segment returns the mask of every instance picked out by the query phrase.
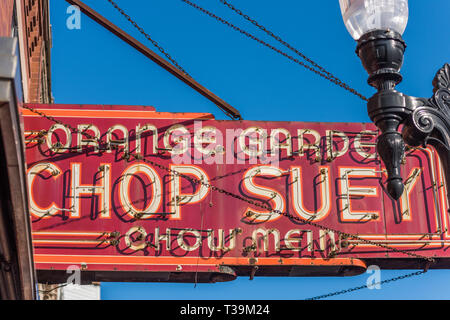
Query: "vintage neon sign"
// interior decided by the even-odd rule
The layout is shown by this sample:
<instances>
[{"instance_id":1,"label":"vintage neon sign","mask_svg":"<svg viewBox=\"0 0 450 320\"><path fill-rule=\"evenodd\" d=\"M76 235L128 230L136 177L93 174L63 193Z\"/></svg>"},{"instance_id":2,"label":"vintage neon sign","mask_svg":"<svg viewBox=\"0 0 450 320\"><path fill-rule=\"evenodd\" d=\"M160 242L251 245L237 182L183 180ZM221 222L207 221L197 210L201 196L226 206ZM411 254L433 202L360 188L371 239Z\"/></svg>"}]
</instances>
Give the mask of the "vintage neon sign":
<instances>
[{"instance_id":1,"label":"vintage neon sign","mask_svg":"<svg viewBox=\"0 0 450 320\"><path fill-rule=\"evenodd\" d=\"M118 271L134 271L153 266L153 270L171 270L172 261L181 267L197 265L212 266L230 266L236 270L253 265L279 266L308 264L317 268L317 263L353 263L351 259L370 261L382 259L385 267L395 259L413 257L375 245L381 244L421 253L425 256L446 256L445 248L449 243L447 206L442 171L436 153L431 149L412 150L404 160L405 192L398 202L392 201L383 189L385 171L375 153L376 128L369 124L315 123L244 121L216 121L206 114L184 114L162 113L138 107L131 110L121 107L52 105L38 107L69 127L38 116L30 111L24 111L28 169L28 182L37 264L40 269L62 268L69 263L90 261L91 270ZM342 231L372 241L367 243L331 230ZM105 261L121 262L115 268Z\"/></svg>"}]
</instances>

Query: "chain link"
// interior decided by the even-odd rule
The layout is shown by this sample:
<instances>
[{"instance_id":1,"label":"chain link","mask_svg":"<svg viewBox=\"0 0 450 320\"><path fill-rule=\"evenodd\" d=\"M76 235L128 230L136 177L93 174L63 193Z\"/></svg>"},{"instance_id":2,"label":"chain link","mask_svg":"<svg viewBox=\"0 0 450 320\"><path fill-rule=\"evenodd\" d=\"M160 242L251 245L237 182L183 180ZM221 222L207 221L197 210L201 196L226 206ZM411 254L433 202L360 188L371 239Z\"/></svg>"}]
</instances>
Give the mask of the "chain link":
<instances>
[{"instance_id":1,"label":"chain link","mask_svg":"<svg viewBox=\"0 0 450 320\"><path fill-rule=\"evenodd\" d=\"M367 98L332 74L312 60L278 36L238 9L226 1L224 0L218 0L253 24L282 44L297 54L319 70L317 70L304 63L269 44L225 20L197 5L187 0L181 0L204 13L261 44L269 48L311 71L324 78L341 87L364 100L368 102ZM177 68L189 77L193 78L177 61L168 54L160 44L156 41L141 27L113 0L106 0L142 34Z\"/></svg>"},{"instance_id":2,"label":"chain link","mask_svg":"<svg viewBox=\"0 0 450 320\"><path fill-rule=\"evenodd\" d=\"M172 64L186 75L190 77L191 78L193 78L186 70L179 65L175 59L170 56L158 42L151 38L149 34L145 32L145 30L136 23L124 10L119 7L115 1L111 0L107 0L115 9L131 23L134 27L152 43L168 60L172 62Z\"/></svg>"},{"instance_id":3,"label":"chain link","mask_svg":"<svg viewBox=\"0 0 450 320\"><path fill-rule=\"evenodd\" d=\"M245 18L250 21L254 21L262 30L270 34L279 39L284 44L288 46L292 50L314 66L320 70L318 70L299 60L281 50L262 40L222 18L205 9L194 3L188 0L180 0L189 5L203 13L220 22L251 39L265 46L314 73L345 89L365 101L369 100L364 96L344 83L336 77L325 70L310 59L305 56L299 51L291 46L280 38L276 36L265 28L260 25L254 20L249 20L251 18L247 15L245 15L239 11L242 15ZM225 5L229 5L228 3Z\"/></svg>"},{"instance_id":4,"label":"chain link","mask_svg":"<svg viewBox=\"0 0 450 320\"><path fill-rule=\"evenodd\" d=\"M367 101L367 98L341 80L311 59L304 55L304 54L277 35L272 32L252 18L238 9L230 3L225 0L218 0L223 4L251 23L277 41L286 47L294 52L308 62L313 66L329 77L328 81L329 80L333 79L335 84L356 95L365 101Z\"/></svg>"},{"instance_id":5,"label":"chain link","mask_svg":"<svg viewBox=\"0 0 450 320\"><path fill-rule=\"evenodd\" d=\"M370 287L367 284L365 285L351 288L326 294L306 299L304 300L318 300L347 293L352 292ZM386 283L393 282L404 279L420 275L425 273L426 271L422 270L420 271L419 271L400 276L395 277L385 280L372 284L370 285L372 286L384 284Z\"/></svg>"}]
</instances>

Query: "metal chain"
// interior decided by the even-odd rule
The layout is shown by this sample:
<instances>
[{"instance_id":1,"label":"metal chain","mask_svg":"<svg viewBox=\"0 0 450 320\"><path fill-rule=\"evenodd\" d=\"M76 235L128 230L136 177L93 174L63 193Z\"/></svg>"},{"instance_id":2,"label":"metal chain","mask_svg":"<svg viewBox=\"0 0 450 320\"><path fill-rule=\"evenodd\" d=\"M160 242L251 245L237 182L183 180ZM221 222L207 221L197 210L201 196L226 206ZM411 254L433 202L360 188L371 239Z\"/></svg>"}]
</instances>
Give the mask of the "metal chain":
<instances>
[{"instance_id":1,"label":"metal chain","mask_svg":"<svg viewBox=\"0 0 450 320\"><path fill-rule=\"evenodd\" d=\"M250 34L191 2L186 0L180 0L207 14L237 31L266 46L311 71L356 95L367 102L368 99L327 71L312 60L308 58L299 51L258 23L224 0L218 0L249 21L285 46L293 51L322 72L320 72ZM213 191L217 191L224 194L275 213L286 216L290 219L311 225L324 230L334 232L338 234L342 237L357 239L367 244L374 245L389 250L425 260L429 263L435 263L434 259L394 248L378 243L373 242L355 235L339 231L332 228L322 226L309 220L305 220L300 218L278 210L274 210L268 205L264 205L214 186L201 180L190 177L179 173L156 162L143 158L139 155L131 154L136 160L142 160L168 172L185 178L195 183L201 184ZM142 34L181 71L192 78L175 60L112 0L107 0ZM23 107L51 121L69 128L72 132L81 134L90 139L96 139L100 146L102 141L90 135L86 132L89 128L82 131L28 106ZM306 299L309 300L316 300L334 296L367 288L369 286L365 285ZM381 284L391 282L423 274L426 270L420 271L378 282ZM66 285L63 285L48 291L50 292Z\"/></svg>"},{"instance_id":2,"label":"metal chain","mask_svg":"<svg viewBox=\"0 0 450 320\"><path fill-rule=\"evenodd\" d=\"M297 49L288 43L279 36L275 34L243 12L225 0L218 0L223 4L251 23L283 45L294 52L330 78L335 80L335 83L364 100L367 101L367 98L348 85L338 78L319 65L314 61L306 56L301 52Z\"/></svg>"},{"instance_id":3,"label":"metal chain","mask_svg":"<svg viewBox=\"0 0 450 320\"><path fill-rule=\"evenodd\" d=\"M246 202L278 214L283 215L291 219L314 226L321 229L339 234L341 237L357 239L364 243L373 245L399 253L406 254L413 257L424 259L430 262L434 262L434 259L394 248L362 238L358 236L347 233L331 228L322 226L309 220L302 219L285 212L274 210L268 205L264 205L216 187L208 183L198 180L197 182L214 191L217 191ZM303 66L309 70L316 73L337 84L343 86L344 84L331 75L333 78L323 74L300 61L288 55L280 50L261 40L221 18L187 0L180 0L186 3L245 35L262 44L269 47ZM156 46L173 62L178 65L171 57L167 55L161 47L145 33L145 31L141 28L112 0L106 0L109 2L129 21ZM158 163L147 159L142 159L139 155L129 154L135 157L174 174L179 175L179 173ZM49 120L62 124L52 117L48 117ZM183 176L194 182L197 180L187 176ZM78 132L78 130L68 126L73 132ZM309 63L313 62L308 58L306 58ZM42 112L37 111L37 113L42 116ZM230 5L233 10L239 10L235 8ZM92 140L92 135L88 137ZM85 134L85 132L81 132L81 134ZM225 0L218 0L222 2ZM367 100L364 96L362 98ZM229 4L225 1L224 3ZM256 24L258 23L253 20Z\"/></svg>"},{"instance_id":4,"label":"metal chain","mask_svg":"<svg viewBox=\"0 0 450 320\"><path fill-rule=\"evenodd\" d=\"M368 287L367 283L366 285L356 287L348 289L322 295L310 298L304 299L307 300L317 300L331 297L363 289L368 288ZM379 285L400 280L423 274L427 271L423 270L420 270L422 271L419 271L400 276L381 281L373 284L371 286Z\"/></svg>"},{"instance_id":5,"label":"metal chain","mask_svg":"<svg viewBox=\"0 0 450 320\"><path fill-rule=\"evenodd\" d=\"M187 0L180 0L188 4L239 32L280 54L311 71L324 78L341 87L364 100L368 102L367 98L332 74L309 58L285 41L280 37L276 35L240 10L224 0L218 0L249 21L285 46L293 51L320 71L318 71L280 50L261 40L256 37L212 13ZM151 38L149 34L141 27L113 0L106 0L122 15L142 34L177 68L189 77L193 78L175 59L170 56L158 42Z\"/></svg>"},{"instance_id":6,"label":"metal chain","mask_svg":"<svg viewBox=\"0 0 450 320\"><path fill-rule=\"evenodd\" d=\"M128 161L131 155L135 160L140 160L145 162L170 173L174 175L182 177L190 181L195 184L200 184L211 190L239 200L277 214L282 215L292 220L310 225L323 230L336 233L342 238L359 240L360 242L378 247L390 251L407 255L416 258L422 259L426 261L428 265L435 262L435 259L407 251L398 249L384 244L371 241L354 234L343 232L333 228L324 226L310 220L303 219L297 216L293 216L292 214L275 209L275 211L269 204L262 204L258 202L233 193L213 185L200 179L193 178L163 165L158 162L143 158L140 154L127 153L122 159L127 159ZM49 120L65 126L74 132L81 134L90 139L95 139L100 146L106 144L103 141L86 133L89 128L82 131L69 125L65 124L51 116L48 116L42 112L24 104L23 108L27 109Z\"/></svg>"},{"instance_id":7,"label":"metal chain","mask_svg":"<svg viewBox=\"0 0 450 320\"><path fill-rule=\"evenodd\" d=\"M132 19L129 15L125 13L125 11L118 6L117 3L112 0L106 0L112 5L113 5L116 10L123 16L142 34L164 55L168 60L172 62L173 65L185 74L190 77L193 78L187 71L178 64L176 60L169 55L160 44L150 37L150 35Z\"/></svg>"},{"instance_id":8,"label":"metal chain","mask_svg":"<svg viewBox=\"0 0 450 320\"><path fill-rule=\"evenodd\" d=\"M188 0L180 0L189 5L203 13L233 29L237 31L251 39L261 44L282 55L292 61L298 64L312 72L320 76L341 87L355 95L365 101L369 100L364 96L344 83L336 77L330 74L326 71L324 73L310 66L279 49L260 39L246 31L238 27L226 20L201 7L194 3ZM294 49L297 54L300 53L298 50ZM306 61L310 62L308 57Z\"/></svg>"},{"instance_id":9,"label":"metal chain","mask_svg":"<svg viewBox=\"0 0 450 320\"><path fill-rule=\"evenodd\" d=\"M307 66L294 60L280 51L254 37L243 30L236 27L215 15L186 0L181 0L204 13L234 29L283 55L305 67L309 70L329 80L339 86L361 98L361 99L368 102L368 99L322 67L278 36L241 11L225 0L218 0L222 3L267 34L289 49L294 52L320 71L318 72ZM352 292L363 289L368 288L368 285L365 285L318 296L306 299L307 300L317 300ZM374 284L383 284L400 280L420 275L426 272L426 270L419 271L385 280ZM298 220L298 217L289 216L285 212L284 215L291 219L293 218ZM426 258L427 262L434 262L434 259ZM341 236L345 233L338 232ZM326 228L325 229L330 230L330 228ZM388 248L391 250L394 248ZM416 255L422 258L424 257Z\"/></svg>"},{"instance_id":10,"label":"metal chain","mask_svg":"<svg viewBox=\"0 0 450 320\"><path fill-rule=\"evenodd\" d=\"M310 225L320 229L335 233L341 236L341 238L354 239L358 240L366 244L372 245L398 253L401 253L413 257L425 260L430 263L436 262L433 258L420 255L388 246L383 244L374 242L363 238L357 235L340 231L331 227L327 227L309 220L303 219L297 216L293 216L292 214L275 209L275 210L269 205L262 204L220 188L198 179L193 178L182 174L157 162L143 158L139 155L130 154L136 158L135 159L144 161L154 166L169 172L175 175L178 175L189 180L193 183L200 184L210 189L250 204L269 211L276 214L282 215L292 220Z\"/></svg>"}]
</instances>

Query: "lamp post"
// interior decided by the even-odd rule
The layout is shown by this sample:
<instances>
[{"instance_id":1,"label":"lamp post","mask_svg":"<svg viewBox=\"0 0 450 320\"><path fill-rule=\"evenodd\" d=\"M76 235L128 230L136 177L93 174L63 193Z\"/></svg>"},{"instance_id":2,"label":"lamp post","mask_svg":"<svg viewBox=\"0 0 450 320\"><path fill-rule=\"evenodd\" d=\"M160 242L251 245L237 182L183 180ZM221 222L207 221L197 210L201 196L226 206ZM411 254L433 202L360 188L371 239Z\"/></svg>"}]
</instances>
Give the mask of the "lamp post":
<instances>
[{"instance_id":1,"label":"lamp post","mask_svg":"<svg viewBox=\"0 0 450 320\"><path fill-rule=\"evenodd\" d=\"M447 191L449 191L450 169L450 65L446 64L439 70L433 81L433 95L430 99L411 97L395 90L396 85L402 81L402 77L399 72L403 62L403 57L406 45L402 37L408 18L408 0L339 0L344 22L349 32L357 42L356 52L369 75L368 83L378 90L369 100L367 105L369 117L382 132L377 140L377 152L384 163L388 174L387 189L391 197L396 200L402 195L404 187L400 173L402 160L405 156L406 145L413 147L432 145L437 151L443 164L447 183ZM402 124L402 132L397 131Z\"/></svg>"}]
</instances>

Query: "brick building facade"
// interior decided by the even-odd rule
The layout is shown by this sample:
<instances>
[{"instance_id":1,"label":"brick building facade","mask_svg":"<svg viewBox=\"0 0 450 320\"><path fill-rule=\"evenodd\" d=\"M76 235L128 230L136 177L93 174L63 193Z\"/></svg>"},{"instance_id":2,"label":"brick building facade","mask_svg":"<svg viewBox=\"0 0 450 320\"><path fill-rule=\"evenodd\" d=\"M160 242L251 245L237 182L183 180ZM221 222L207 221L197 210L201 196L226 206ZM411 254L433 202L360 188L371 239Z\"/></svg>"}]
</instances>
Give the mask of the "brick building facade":
<instances>
[{"instance_id":1,"label":"brick building facade","mask_svg":"<svg viewBox=\"0 0 450 320\"><path fill-rule=\"evenodd\" d=\"M49 0L0 0L0 175L1 179L0 188L0 300L23 299L36 299L36 276L34 267L30 217L28 209L28 197L26 187L26 173L21 112L21 104L26 103L51 103L50 61L51 35L49 19Z\"/></svg>"},{"instance_id":2,"label":"brick building facade","mask_svg":"<svg viewBox=\"0 0 450 320\"><path fill-rule=\"evenodd\" d=\"M5 37L11 36L12 35L13 13L14 1L12 0L0 0L0 36Z\"/></svg>"},{"instance_id":3,"label":"brick building facade","mask_svg":"<svg viewBox=\"0 0 450 320\"><path fill-rule=\"evenodd\" d=\"M52 103L51 86L50 58L51 44L51 34L49 12L49 0L0 0L0 36L5 37L9 37L14 36L18 38L20 61L20 73L23 97L23 102L32 103Z\"/></svg>"}]
</instances>

